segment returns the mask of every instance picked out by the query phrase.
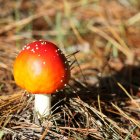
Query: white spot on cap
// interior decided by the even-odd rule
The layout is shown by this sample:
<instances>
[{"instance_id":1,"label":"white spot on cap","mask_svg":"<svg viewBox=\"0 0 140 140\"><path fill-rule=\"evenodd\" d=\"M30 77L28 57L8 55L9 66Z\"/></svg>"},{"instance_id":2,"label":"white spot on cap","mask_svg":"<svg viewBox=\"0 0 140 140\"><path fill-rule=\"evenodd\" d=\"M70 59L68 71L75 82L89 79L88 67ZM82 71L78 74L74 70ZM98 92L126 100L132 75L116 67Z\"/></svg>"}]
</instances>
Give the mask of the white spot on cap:
<instances>
[{"instance_id":1,"label":"white spot on cap","mask_svg":"<svg viewBox=\"0 0 140 140\"><path fill-rule=\"evenodd\" d=\"M37 46L38 46L38 44L34 45Z\"/></svg>"},{"instance_id":2,"label":"white spot on cap","mask_svg":"<svg viewBox=\"0 0 140 140\"><path fill-rule=\"evenodd\" d=\"M47 51L46 49L45 52Z\"/></svg>"},{"instance_id":3,"label":"white spot on cap","mask_svg":"<svg viewBox=\"0 0 140 140\"><path fill-rule=\"evenodd\" d=\"M36 47L37 50L40 48Z\"/></svg>"},{"instance_id":4,"label":"white spot on cap","mask_svg":"<svg viewBox=\"0 0 140 140\"><path fill-rule=\"evenodd\" d=\"M64 84L65 88L67 85L68 84Z\"/></svg>"},{"instance_id":5,"label":"white spot on cap","mask_svg":"<svg viewBox=\"0 0 140 140\"><path fill-rule=\"evenodd\" d=\"M57 92L58 92L57 88L56 91Z\"/></svg>"},{"instance_id":6,"label":"white spot on cap","mask_svg":"<svg viewBox=\"0 0 140 140\"><path fill-rule=\"evenodd\" d=\"M63 80L59 81L62 82L63 82Z\"/></svg>"},{"instance_id":7,"label":"white spot on cap","mask_svg":"<svg viewBox=\"0 0 140 140\"><path fill-rule=\"evenodd\" d=\"M30 46L27 46L26 48L27 50L30 49Z\"/></svg>"},{"instance_id":8,"label":"white spot on cap","mask_svg":"<svg viewBox=\"0 0 140 140\"><path fill-rule=\"evenodd\" d=\"M43 64L45 65L46 63L44 60Z\"/></svg>"},{"instance_id":9,"label":"white spot on cap","mask_svg":"<svg viewBox=\"0 0 140 140\"><path fill-rule=\"evenodd\" d=\"M23 51L24 49L25 51L26 45L22 48Z\"/></svg>"},{"instance_id":10,"label":"white spot on cap","mask_svg":"<svg viewBox=\"0 0 140 140\"><path fill-rule=\"evenodd\" d=\"M45 42L41 42L42 46L44 43Z\"/></svg>"},{"instance_id":11,"label":"white spot on cap","mask_svg":"<svg viewBox=\"0 0 140 140\"><path fill-rule=\"evenodd\" d=\"M40 54L37 55L40 56Z\"/></svg>"},{"instance_id":12,"label":"white spot on cap","mask_svg":"<svg viewBox=\"0 0 140 140\"><path fill-rule=\"evenodd\" d=\"M34 49L30 50L34 53L35 53L35 50Z\"/></svg>"}]
</instances>

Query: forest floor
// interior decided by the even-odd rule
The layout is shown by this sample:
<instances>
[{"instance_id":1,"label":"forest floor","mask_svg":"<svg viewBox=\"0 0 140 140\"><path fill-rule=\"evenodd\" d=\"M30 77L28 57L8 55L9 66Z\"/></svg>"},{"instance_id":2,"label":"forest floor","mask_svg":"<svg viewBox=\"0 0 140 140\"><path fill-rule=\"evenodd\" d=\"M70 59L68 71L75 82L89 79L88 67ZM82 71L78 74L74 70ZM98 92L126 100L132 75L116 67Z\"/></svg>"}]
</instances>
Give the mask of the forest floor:
<instances>
[{"instance_id":1,"label":"forest floor","mask_svg":"<svg viewBox=\"0 0 140 140\"><path fill-rule=\"evenodd\" d=\"M39 0L0 0L0 140L9 140L13 139L20 140L58 140L92 140L136 140L140 139L140 52L140 0L85 0L51 0L47 1ZM33 41L42 39L51 41L58 45L65 54L70 62L71 68L71 78L67 87L63 90L52 95L52 108L51 115L44 119L39 120L35 117L34 106L34 96L16 85L13 75L13 64L16 57L24 45Z\"/></svg>"}]
</instances>

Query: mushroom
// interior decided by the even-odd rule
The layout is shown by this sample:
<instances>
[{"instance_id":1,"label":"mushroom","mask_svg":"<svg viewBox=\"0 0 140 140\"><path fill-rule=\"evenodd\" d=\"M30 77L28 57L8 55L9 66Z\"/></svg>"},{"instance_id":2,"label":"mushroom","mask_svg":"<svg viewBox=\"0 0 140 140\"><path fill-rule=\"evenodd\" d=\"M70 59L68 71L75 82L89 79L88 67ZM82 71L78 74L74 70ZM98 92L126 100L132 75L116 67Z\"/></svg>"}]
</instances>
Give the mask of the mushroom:
<instances>
[{"instance_id":1,"label":"mushroom","mask_svg":"<svg viewBox=\"0 0 140 140\"><path fill-rule=\"evenodd\" d=\"M35 110L40 117L44 117L50 114L51 102L51 95L59 90L63 89L67 84L69 80L70 76L70 68L68 62L66 58L62 52L56 45L52 43L47 41L43 41L39 40L40 41L35 41L25 46L22 50L18 55L14 63L14 77L16 84L20 86L22 88L33 94L35 94Z\"/></svg>"}]
</instances>

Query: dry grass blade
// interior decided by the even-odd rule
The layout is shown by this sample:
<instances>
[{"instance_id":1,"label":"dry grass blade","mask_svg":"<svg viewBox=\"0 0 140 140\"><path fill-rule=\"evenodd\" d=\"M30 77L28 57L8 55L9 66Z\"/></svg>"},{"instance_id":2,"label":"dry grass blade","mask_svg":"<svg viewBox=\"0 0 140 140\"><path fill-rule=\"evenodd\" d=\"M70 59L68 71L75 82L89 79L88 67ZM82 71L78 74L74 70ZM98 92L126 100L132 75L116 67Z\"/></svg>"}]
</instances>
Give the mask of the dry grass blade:
<instances>
[{"instance_id":1,"label":"dry grass blade","mask_svg":"<svg viewBox=\"0 0 140 140\"><path fill-rule=\"evenodd\" d=\"M130 117L123 111L117 106L112 103L112 106L120 112L120 116L121 115L128 120L132 122L138 127L140 128L140 122L136 120L131 117Z\"/></svg>"},{"instance_id":2,"label":"dry grass blade","mask_svg":"<svg viewBox=\"0 0 140 140\"><path fill-rule=\"evenodd\" d=\"M82 112L83 116L85 114L85 110L83 109L82 109L83 107L90 110L91 111L96 114L96 115L100 120L104 122L105 126L103 125L97 126L97 132L99 133L96 133L98 137L101 137L100 133L98 132L103 131L102 128L103 126L103 128L105 127L109 127L113 132L115 134L119 136L119 138L123 140L123 136L122 138L121 136L118 132L127 134L128 132L127 130L119 127L116 122L115 122L111 119L109 118L105 115L97 110L93 107L89 105L81 100L77 98L73 100L71 100L71 105L72 105L77 108L79 107L80 109L79 111L78 109L79 113L81 109L84 111ZM98 124L96 120L95 120L91 117L94 121L92 121L96 124ZM94 129L92 128L86 128L90 130L90 129ZM91 132L89 131L88 131L89 133ZM91 123L90 124L91 126Z\"/></svg>"},{"instance_id":3,"label":"dry grass blade","mask_svg":"<svg viewBox=\"0 0 140 140\"><path fill-rule=\"evenodd\" d=\"M15 28L21 27L22 25L22 27L29 23L33 20L37 18L39 18L39 17L44 15L44 13L38 13L40 14L30 16L30 17L23 19L19 21L13 22L15 23L9 23L11 24L7 25L0 30L0 34L2 34L6 32Z\"/></svg>"},{"instance_id":4,"label":"dry grass blade","mask_svg":"<svg viewBox=\"0 0 140 140\"><path fill-rule=\"evenodd\" d=\"M92 129L88 128L79 128L65 127L59 127L59 129L63 129L66 130L64 129L71 130L82 132L89 132L94 133L99 132L95 129L91 128Z\"/></svg>"},{"instance_id":5,"label":"dry grass blade","mask_svg":"<svg viewBox=\"0 0 140 140\"><path fill-rule=\"evenodd\" d=\"M88 30L92 30L91 31L96 33L103 37L105 39L109 42L113 44L114 46L115 47L119 50L124 54L125 54L128 60L128 63L129 61L131 65L132 63L133 65L134 55L130 49L125 47L122 47L116 40L111 37L106 33L102 31L98 28L91 26L87 27L90 29Z\"/></svg>"},{"instance_id":6,"label":"dry grass blade","mask_svg":"<svg viewBox=\"0 0 140 140\"><path fill-rule=\"evenodd\" d=\"M140 106L132 97L123 86L119 83L117 83L118 85L124 92L131 100L136 106L140 111Z\"/></svg>"},{"instance_id":7,"label":"dry grass blade","mask_svg":"<svg viewBox=\"0 0 140 140\"><path fill-rule=\"evenodd\" d=\"M14 94L10 96L4 96L2 95L0 99L0 109L5 106L8 105L13 102L21 98L22 96L22 95L17 93L15 94Z\"/></svg>"},{"instance_id":8,"label":"dry grass blade","mask_svg":"<svg viewBox=\"0 0 140 140\"><path fill-rule=\"evenodd\" d=\"M139 22L140 20L140 12L138 13L132 17L128 19L128 22L127 20L126 25L131 26L137 22Z\"/></svg>"},{"instance_id":9,"label":"dry grass blade","mask_svg":"<svg viewBox=\"0 0 140 140\"><path fill-rule=\"evenodd\" d=\"M21 27L23 28L24 26L28 24L32 21L43 16L52 15L50 14L54 13L54 10L52 9L48 9L50 10L40 12L36 14L30 16L26 18L19 21L13 22L14 23L9 23L9 25L7 25L0 30L0 34L2 34L10 30Z\"/></svg>"},{"instance_id":10,"label":"dry grass blade","mask_svg":"<svg viewBox=\"0 0 140 140\"><path fill-rule=\"evenodd\" d=\"M116 32L118 31L113 30L115 29L110 26L107 27L108 29L112 34L115 40L116 39L118 41L123 48L127 48L128 50L128 47L124 40L120 37L122 36L118 36L120 35Z\"/></svg>"},{"instance_id":11,"label":"dry grass blade","mask_svg":"<svg viewBox=\"0 0 140 140\"><path fill-rule=\"evenodd\" d=\"M14 93L16 94L5 96L1 96L0 101L0 115L1 113L0 121L1 127L5 127L9 122L12 117L13 116L9 116L15 112L17 112L17 113L21 111L26 105L26 102L24 102L28 99L25 97L24 98L24 94L20 93ZM8 121L5 121L5 117L6 119Z\"/></svg>"}]
</instances>

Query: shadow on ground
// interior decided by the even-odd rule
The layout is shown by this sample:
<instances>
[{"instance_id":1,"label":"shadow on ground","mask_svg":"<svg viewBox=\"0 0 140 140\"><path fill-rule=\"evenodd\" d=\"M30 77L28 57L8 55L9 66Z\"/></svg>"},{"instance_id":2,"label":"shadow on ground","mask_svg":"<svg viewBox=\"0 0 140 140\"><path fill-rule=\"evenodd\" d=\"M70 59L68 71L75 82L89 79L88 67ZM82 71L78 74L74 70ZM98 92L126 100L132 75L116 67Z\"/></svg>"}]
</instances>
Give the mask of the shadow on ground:
<instances>
[{"instance_id":1,"label":"shadow on ground","mask_svg":"<svg viewBox=\"0 0 140 140\"><path fill-rule=\"evenodd\" d=\"M126 94L123 90L123 89L119 87L117 83L120 83L128 93L132 96L134 96L139 97L140 95L139 91L140 91L139 86L140 88L140 67L136 66L126 66L122 68L122 69L111 76L98 78L98 82L95 84L93 85L89 84L91 85L86 84L85 86L81 83L75 80L74 80L73 84L70 89L65 89L65 92L60 92L56 94L54 94L53 104L56 103L56 100L60 100L64 98L70 99L71 98L78 97L82 99L85 102L89 104L94 104L92 103L97 102L97 98L98 94L100 96L100 100L107 103L113 102L117 102L128 100L128 96ZM86 75L85 76L86 78Z\"/></svg>"}]
</instances>

